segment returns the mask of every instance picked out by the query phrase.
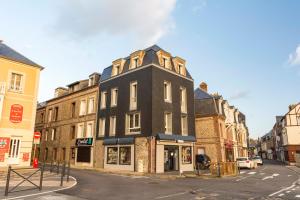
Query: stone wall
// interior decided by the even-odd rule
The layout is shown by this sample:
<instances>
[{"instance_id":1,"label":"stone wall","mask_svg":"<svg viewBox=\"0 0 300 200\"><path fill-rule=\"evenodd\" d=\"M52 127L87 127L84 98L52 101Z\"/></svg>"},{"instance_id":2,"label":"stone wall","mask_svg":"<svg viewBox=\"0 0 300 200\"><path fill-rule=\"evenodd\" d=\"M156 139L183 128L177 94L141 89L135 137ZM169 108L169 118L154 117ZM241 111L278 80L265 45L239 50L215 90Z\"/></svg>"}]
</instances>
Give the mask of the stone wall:
<instances>
[{"instance_id":1,"label":"stone wall","mask_svg":"<svg viewBox=\"0 0 300 200\"><path fill-rule=\"evenodd\" d=\"M149 146L148 139L145 137L136 137L135 140L135 171L140 172L148 172L149 170L148 165L149 167Z\"/></svg>"},{"instance_id":2,"label":"stone wall","mask_svg":"<svg viewBox=\"0 0 300 200\"><path fill-rule=\"evenodd\" d=\"M99 168L104 168L104 155L105 157L104 153L105 151L104 149L103 140L97 140L95 141L94 154L94 167Z\"/></svg>"}]
</instances>

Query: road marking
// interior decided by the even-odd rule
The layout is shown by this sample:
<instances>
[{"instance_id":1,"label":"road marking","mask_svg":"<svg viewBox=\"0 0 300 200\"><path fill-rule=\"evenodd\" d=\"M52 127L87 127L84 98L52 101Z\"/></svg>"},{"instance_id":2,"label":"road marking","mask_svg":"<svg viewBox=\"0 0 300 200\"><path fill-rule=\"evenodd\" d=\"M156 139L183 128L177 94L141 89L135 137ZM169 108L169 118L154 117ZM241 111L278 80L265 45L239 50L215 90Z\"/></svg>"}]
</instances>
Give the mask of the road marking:
<instances>
[{"instance_id":1,"label":"road marking","mask_svg":"<svg viewBox=\"0 0 300 200\"><path fill-rule=\"evenodd\" d=\"M292 190L296 190L293 188L296 187L296 183L300 180L299 178L298 180L294 181L291 186L284 188L280 190L269 195L270 197L282 192L292 189Z\"/></svg>"},{"instance_id":2,"label":"road marking","mask_svg":"<svg viewBox=\"0 0 300 200\"><path fill-rule=\"evenodd\" d=\"M288 177L292 176L293 175L288 175Z\"/></svg>"},{"instance_id":3,"label":"road marking","mask_svg":"<svg viewBox=\"0 0 300 200\"><path fill-rule=\"evenodd\" d=\"M286 193L290 193L292 191L286 191Z\"/></svg>"},{"instance_id":4,"label":"road marking","mask_svg":"<svg viewBox=\"0 0 300 200\"><path fill-rule=\"evenodd\" d=\"M266 173L260 173L260 175L264 175Z\"/></svg>"},{"instance_id":5,"label":"road marking","mask_svg":"<svg viewBox=\"0 0 300 200\"><path fill-rule=\"evenodd\" d=\"M282 193L282 194L277 195L280 197L286 195Z\"/></svg>"},{"instance_id":6,"label":"road marking","mask_svg":"<svg viewBox=\"0 0 300 200\"><path fill-rule=\"evenodd\" d=\"M74 176L68 176L71 178L76 182L72 185L68 187L54 190L43 192L41 192L33 194L25 195L16 197L8 198L4 199L6 200L10 200L24 198L34 196L45 194L51 193L54 192L61 191L72 188L73 187L76 185L77 185L77 181L76 178L72 177Z\"/></svg>"},{"instance_id":7,"label":"road marking","mask_svg":"<svg viewBox=\"0 0 300 200\"><path fill-rule=\"evenodd\" d=\"M295 198L300 198L300 195L296 195Z\"/></svg>"},{"instance_id":8,"label":"road marking","mask_svg":"<svg viewBox=\"0 0 300 200\"><path fill-rule=\"evenodd\" d=\"M253 175L257 173L258 172L250 172L247 174L252 175Z\"/></svg>"},{"instance_id":9,"label":"road marking","mask_svg":"<svg viewBox=\"0 0 300 200\"><path fill-rule=\"evenodd\" d=\"M195 197L196 200L201 200L207 198L205 197Z\"/></svg>"},{"instance_id":10,"label":"road marking","mask_svg":"<svg viewBox=\"0 0 300 200\"><path fill-rule=\"evenodd\" d=\"M241 171L240 174L242 174L247 173L245 171Z\"/></svg>"},{"instance_id":11,"label":"road marking","mask_svg":"<svg viewBox=\"0 0 300 200\"><path fill-rule=\"evenodd\" d=\"M182 193L177 193L164 196L157 197L154 199L159 199L170 198L171 197L183 195L187 193L188 192L180 192Z\"/></svg>"},{"instance_id":12,"label":"road marking","mask_svg":"<svg viewBox=\"0 0 300 200\"><path fill-rule=\"evenodd\" d=\"M262 180L273 179L275 177L279 176L279 174L274 174L270 176L268 176L263 178Z\"/></svg>"}]
</instances>

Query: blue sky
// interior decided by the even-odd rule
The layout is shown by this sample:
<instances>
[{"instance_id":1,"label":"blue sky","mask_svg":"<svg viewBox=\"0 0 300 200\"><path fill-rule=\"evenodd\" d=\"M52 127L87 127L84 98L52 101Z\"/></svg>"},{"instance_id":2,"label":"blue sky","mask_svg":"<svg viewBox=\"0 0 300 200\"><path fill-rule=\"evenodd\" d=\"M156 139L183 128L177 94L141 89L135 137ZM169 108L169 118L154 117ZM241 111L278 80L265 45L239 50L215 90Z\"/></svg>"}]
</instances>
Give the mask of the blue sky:
<instances>
[{"instance_id":1,"label":"blue sky","mask_svg":"<svg viewBox=\"0 0 300 200\"><path fill-rule=\"evenodd\" d=\"M207 82L211 93L218 92L233 105L246 114L248 126L252 137L257 137L272 129L276 115L286 114L289 105L300 101L299 89L300 77L300 1L294 0L280 1L282 0L266 1L254 0L244 1L234 0L230 1L224 0L131 0L123 1L111 0L95 1L65 0L41 1L36 0L26 1L18 1L2 0L0 16L0 39L32 60L45 67L41 77L39 100L43 101L52 97L55 88L80 79L85 79L90 74L96 71L100 72L114 60L129 55L132 51L146 47L155 43L166 50L187 60L187 66L195 81L196 88L202 80Z\"/></svg>"}]
</instances>

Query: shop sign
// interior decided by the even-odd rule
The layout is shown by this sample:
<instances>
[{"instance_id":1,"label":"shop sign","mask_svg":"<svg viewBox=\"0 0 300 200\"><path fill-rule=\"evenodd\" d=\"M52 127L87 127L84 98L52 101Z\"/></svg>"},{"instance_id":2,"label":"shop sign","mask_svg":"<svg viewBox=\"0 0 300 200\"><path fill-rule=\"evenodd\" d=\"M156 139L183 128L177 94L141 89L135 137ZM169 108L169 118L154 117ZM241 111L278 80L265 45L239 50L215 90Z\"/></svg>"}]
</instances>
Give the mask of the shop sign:
<instances>
[{"instance_id":1,"label":"shop sign","mask_svg":"<svg viewBox=\"0 0 300 200\"><path fill-rule=\"evenodd\" d=\"M15 104L11 106L10 115L10 121L13 123L18 123L22 122L23 110L23 106L18 104Z\"/></svg>"},{"instance_id":2,"label":"shop sign","mask_svg":"<svg viewBox=\"0 0 300 200\"><path fill-rule=\"evenodd\" d=\"M23 158L21 159L25 162L27 162L29 159L29 153L23 153Z\"/></svg>"},{"instance_id":3,"label":"shop sign","mask_svg":"<svg viewBox=\"0 0 300 200\"><path fill-rule=\"evenodd\" d=\"M76 146L91 146L93 143L93 138L78 138L80 139L76 139Z\"/></svg>"},{"instance_id":4,"label":"shop sign","mask_svg":"<svg viewBox=\"0 0 300 200\"><path fill-rule=\"evenodd\" d=\"M10 142L10 138L6 137L0 137L0 153L7 153L9 149Z\"/></svg>"}]
</instances>

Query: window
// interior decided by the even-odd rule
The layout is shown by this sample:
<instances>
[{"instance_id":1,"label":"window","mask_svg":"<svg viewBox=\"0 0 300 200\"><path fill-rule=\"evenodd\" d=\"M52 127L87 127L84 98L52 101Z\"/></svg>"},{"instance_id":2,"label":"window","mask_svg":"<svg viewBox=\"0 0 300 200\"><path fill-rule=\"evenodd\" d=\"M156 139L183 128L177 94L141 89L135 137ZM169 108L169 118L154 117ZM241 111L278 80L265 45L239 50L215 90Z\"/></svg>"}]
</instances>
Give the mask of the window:
<instances>
[{"instance_id":1,"label":"window","mask_svg":"<svg viewBox=\"0 0 300 200\"><path fill-rule=\"evenodd\" d=\"M188 116L185 115L181 116L181 132L183 136L187 136L188 134L188 128L187 121L187 117Z\"/></svg>"},{"instance_id":2,"label":"window","mask_svg":"<svg viewBox=\"0 0 300 200\"><path fill-rule=\"evenodd\" d=\"M95 99L96 98L92 97L90 99L89 97L88 110L88 114L94 113L95 111L94 107L95 109Z\"/></svg>"},{"instance_id":3,"label":"window","mask_svg":"<svg viewBox=\"0 0 300 200\"><path fill-rule=\"evenodd\" d=\"M94 77L90 77L89 80L88 86L90 86L94 85Z\"/></svg>"},{"instance_id":4,"label":"window","mask_svg":"<svg viewBox=\"0 0 300 200\"><path fill-rule=\"evenodd\" d=\"M86 138L90 138L93 137L93 124L95 123L91 122L88 122L87 125Z\"/></svg>"},{"instance_id":5,"label":"window","mask_svg":"<svg viewBox=\"0 0 300 200\"><path fill-rule=\"evenodd\" d=\"M22 85L23 83L22 84L23 80L23 75L21 74L15 73L11 73L10 88L10 90L14 91L18 91L19 92L23 91Z\"/></svg>"},{"instance_id":6,"label":"window","mask_svg":"<svg viewBox=\"0 0 300 200\"><path fill-rule=\"evenodd\" d=\"M109 131L110 136L114 136L116 133L116 116L111 116L110 119L110 133Z\"/></svg>"},{"instance_id":7,"label":"window","mask_svg":"<svg viewBox=\"0 0 300 200\"><path fill-rule=\"evenodd\" d=\"M121 73L121 69L120 65L114 65L113 69L112 76L115 76Z\"/></svg>"},{"instance_id":8,"label":"window","mask_svg":"<svg viewBox=\"0 0 300 200\"><path fill-rule=\"evenodd\" d=\"M100 118L99 121L99 136L104 136L105 134L105 118Z\"/></svg>"},{"instance_id":9,"label":"window","mask_svg":"<svg viewBox=\"0 0 300 200\"><path fill-rule=\"evenodd\" d=\"M71 105L71 116L72 118L75 117L76 106L76 102L73 102Z\"/></svg>"},{"instance_id":10,"label":"window","mask_svg":"<svg viewBox=\"0 0 300 200\"><path fill-rule=\"evenodd\" d=\"M46 131L45 134L45 141L49 140L48 139L48 131Z\"/></svg>"},{"instance_id":11,"label":"window","mask_svg":"<svg viewBox=\"0 0 300 200\"><path fill-rule=\"evenodd\" d=\"M182 87L180 89L180 95L181 111L183 113L187 113L187 103L186 99L187 97L186 92L186 88Z\"/></svg>"},{"instance_id":12,"label":"window","mask_svg":"<svg viewBox=\"0 0 300 200\"><path fill-rule=\"evenodd\" d=\"M127 133L139 133L140 131L140 113L135 113L131 114L128 114L126 117L126 125Z\"/></svg>"},{"instance_id":13,"label":"window","mask_svg":"<svg viewBox=\"0 0 300 200\"><path fill-rule=\"evenodd\" d=\"M190 146L183 146L182 149L182 163L185 164L191 164L192 162L192 150Z\"/></svg>"},{"instance_id":14,"label":"window","mask_svg":"<svg viewBox=\"0 0 300 200\"><path fill-rule=\"evenodd\" d=\"M166 69L170 69L170 63L168 58L163 56L162 58L163 60L163 67L168 68Z\"/></svg>"},{"instance_id":15,"label":"window","mask_svg":"<svg viewBox=\"0 0 300 200\"><path fill-rule=\"evenodd\" d=\"M44 158L46 162L48 159L48 148L46 148L45 151L45 153Z\"/></svg>"},{"instance_id":16,"label":"window","mask_svg":"<svg viewBox=\"0 0 300 200\"><path fill-rule=\"evenodd\" d=\"M300 116L297 116L297 125L300 125Z\"/></svg>"},{"instance_id":17,"label":"window","mask_svg":"<svg viewBox=\"0 0 300 200\"><path fill-rule=\"evenodd\" d=\"M86 114L86 100L81 100L80 107L80 114L81 116Z\"/></svg>"},{"instance_id":18,"label":"window","mask_svg":"<svg viewBox=\"0 0 300 200\"><path fill-rule=\"evenodd\" d=\"M118 90L119 89L115 88L111 90L111 107L117 106L118 91Z\"/></svg>"},{"instance_id":19,"label":"window","mask_svg":"<svg viewBox=\"0 0 300 200\"><path fill-rule=\"evenodd\" d=\"M130 69L133 69L138 67L138 63L139 57L134 57L132 60L132 62L130 66Z\"/></svg>"},{"instance_id":20,"label":"window","mask_svg":"<svg viewBox=\"0 0 300 200\"><path fill-rule=\"evenodd\" d=\"M171 92L171 82L169 82L165 81L164 84L164 98L165 102L170 102L172 101Z\"/></svg>"},{"instance_id":21,"label":"window","mask_svg":"<svg viewBox=\"0 0 300 200\"><path fill-rule=\"evenodd\" d=\"M51 109L49 109L48 118L48 122L51 122L52 120L52 114L53 110Z\"/></svg>"},{"instance_id":22,"label":"window","mask_svg":"<svg viewBox=\"0 0 300 200\"><path fill-rule=\"evenodd\" d=\"M80 124L78 125L77 134L77 138L83 138L84 136L84 124Z\"/></svg>"},{"instance_id":23,"label":"window","mask_svg":"<svg viewBox=\"0 0 300 200\"><path fill-rule=\"evenodd\" d=\"M54 110L54 121L57 121L58 119L58 112L59 108L57 107L55 107Z\"/></svg>"},{"instance_id":24,"label":"window","mask_svg":"<svg viewBox=\"0 0 300 200\"><path fill-rule=\"evenodd\" d=\"M53 151L53 160L56 161L57 159L57 148L54 148Z\"/></svg>"},{"instance_id":25,"label":"window","mask_svg":"<svg viewBox=\"0 0 300 200\"><path fill-rule=\"evenodd\" d=\"M106 106L107 92L105 91L103 92L101 92L101 101L100 108L102 109L106 108Z\"/></svg>"},{"instance_id":26,"label":"window","mask_svg":"<svg viewBox=\"0 0 300 200\"><path fill-rule=\"evenodd\" d=\"M75 134L76 128L73 124L70 128L70 139L75 139Z\"/></svg>"},{"instance_id":27,"label":"window","mask_svg":"<svg viewBox=\"0 0 300 200\"><path fill-rule=\"evenodd\" d=\"M56 128L52 129L51 134L51 139L52 141L56 140L57 134L56 136L57 132L56 134L56 129L54 129Z\"/></svg>"},{"instance_id":28,"label":"window","mask_svg":"<svg viewBox=\"0 0 300 200\"><path fill-rule=\"evenodd\" d=\"M182 64L178 64L178 70L179 74L184 75L185 74L184 71L184 66Z\"/></svg>"},{"instance_id":29,"label":"window","mask_svg":"<svg viewBox=\"0 0 300 200\"><path fill-rule=\"evenodd\" d=\"M130 85L130 110L135 110L137 107L137 82L132 82Z\"/></svg>"},{"instance_id":30,"label":"window","mask_svg":"<svg viewBox=\"0 0 300 200\"><path fill-rule=\"evenodd\" d=\"M117 164L118 156L118 147L107 147L107 164Z\"/></svg>"},{"instance_id":31,"label":"window","mask_svg":"<svg viewBox=\"0 0 300 200\"><path fill-rule=\"evenodd\" d=\"M129 146L125 146L127 147L120 147L119 150L119 164L122 165L130 165L131 163L131 147Z\"/></svg>"},{"instance_id":32,"label":"window","mask_svg":"<svg viewBox=\"0 0 300 200\"><path fill-rule=\"evenodd\" d=\"M40 118L41 116L40 121L42 124L44 121L44 112L42 112Z\"/></svg>"},{"instance_id":33,"label":"window","mask_svg":"<svg viewBox=\"0 0 300 200\"><path fill-rule=\"evenodd\" d=\"M71 149L71 158L74 159L75 159L75 148L73 146Z\"/></svg>"},{"instance_id":34,"label":"window","mask_svg":"<svg viewBox=\"0 0 300 200\"><path fill-rule=\"evenodd\" d=\"M171 134L172 132L172 113L165 113L165 133L167 134Z\"/></svg>"},{"instance_id":35,"label":"window","mask_svg":"<svg viewBox=\"0 0 300 200\"><path fill-rule=\"evenodd\" d=\"M18 139L11 139L10 143L9 156L11 158L18 158L19 156L20 144L20 140Z\"/></svg>"}]
</instances>

